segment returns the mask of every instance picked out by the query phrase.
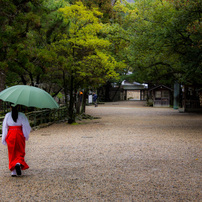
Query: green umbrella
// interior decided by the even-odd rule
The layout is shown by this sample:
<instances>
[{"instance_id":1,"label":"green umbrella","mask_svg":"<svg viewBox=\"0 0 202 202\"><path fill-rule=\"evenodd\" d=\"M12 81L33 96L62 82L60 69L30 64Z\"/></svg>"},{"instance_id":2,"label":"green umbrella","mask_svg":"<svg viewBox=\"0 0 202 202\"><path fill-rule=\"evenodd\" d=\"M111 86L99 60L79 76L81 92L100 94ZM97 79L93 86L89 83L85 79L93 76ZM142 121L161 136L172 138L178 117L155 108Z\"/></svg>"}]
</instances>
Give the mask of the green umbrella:
<instances>
[{"instance_id":1,"label":"green umbrella","mask_svg":"<svg viewBox=\"0 0 202 202\"><path fill-rule=\"evenodd\" d=\"M56 102L50 94L49 94L45 91L39 88L31 86L23 85L17 85L8 88L0 92L0 99L4 101L13 103L15 105L23 105L28 107L47 108L51 108L49 109L55 108L59 108L58 104Z\"/></svg>"}]
</instances>

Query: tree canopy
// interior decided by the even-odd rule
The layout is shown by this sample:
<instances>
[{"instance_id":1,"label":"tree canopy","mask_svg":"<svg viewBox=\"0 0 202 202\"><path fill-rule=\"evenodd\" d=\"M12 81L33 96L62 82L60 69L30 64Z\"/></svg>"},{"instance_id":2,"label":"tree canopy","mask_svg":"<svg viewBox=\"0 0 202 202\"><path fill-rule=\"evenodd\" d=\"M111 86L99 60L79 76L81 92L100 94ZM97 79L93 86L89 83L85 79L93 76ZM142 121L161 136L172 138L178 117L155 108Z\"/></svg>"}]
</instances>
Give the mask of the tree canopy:
<instances>
[{"instance_id":1,"label":"tree canopy","mask_svg":"<svg viewBox=\"0 0 202 202\"><path fill-rule=\"evenodd\" d=\"M126 78L127 71L132 71L133 73L130 79L143 83L163 84L172 85L176 81L183 84L202 84L201 49L201 12L202 4L200 0L143 0L136 0L135 3L129 3L125 0L108 1L82 0L78 1L72 0L21 0L17 1L11 0L0 0L0 21L1 25L0 32L0 71L1 75L6 75L6 84L10 86L19 83L34 85L40 85L48 91L55 95L63 90L67 100L67 94L72 94L80 89L95 88L107 82L120 82Z\"/></svg>"},{"instance_id":2,"label":"tree canopy","mask_svg":"<svg viewBox=\"0 0 202 202\"><path fill-rule=\"evenodd\" d=\"M0 68L7 72L7 81L12 84L19 82L18 78L20 78L21 82L25 84L29 82L34 83L34 77L37 79L41 74L43 70L41 66L38 63L36 55L37 54L39 31L41 27L40 16L43 11L42 1L38 0L26 1L10 1L1 0L0 17L1 28L0 37L1 38L0 43L1 56L0 57Z\"/></svg>"},{"instance_id":3,"label":"tree canopy","mask_svg":"<svg viewBox=\"0 0 202 202\"><path fill-rule=\"evenodd\" d=\"M186 84L201 83L201 79L202 74L201 69L201 2L197 0L192 1L150 0L142 1L138 0L133 4L128 4L125 0L125 5L121 4L120 1L116 4L116 9L119 13L121 21L119 21L130 37L130 43L127 54L134 73L132 78L137 81L151 83L158 83L171 84L175 81Z\"/></svg>"}]
</instances>

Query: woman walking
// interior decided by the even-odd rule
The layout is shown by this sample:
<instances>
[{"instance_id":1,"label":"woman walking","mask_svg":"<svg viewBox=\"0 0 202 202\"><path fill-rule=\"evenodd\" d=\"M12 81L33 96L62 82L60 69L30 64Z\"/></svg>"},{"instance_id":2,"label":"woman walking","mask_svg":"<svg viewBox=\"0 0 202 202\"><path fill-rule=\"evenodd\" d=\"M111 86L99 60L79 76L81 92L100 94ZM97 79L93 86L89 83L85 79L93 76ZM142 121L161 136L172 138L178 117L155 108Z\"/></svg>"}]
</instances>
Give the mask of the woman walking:
<instances>
[{"instance_id":1,"label":"woman walking","mask_svg":"<svg viewBox=\"0 0 202 202\"><path fill-rule=\"evenodd\" d=\"M12 110L12 111L6 114L3 122L2 131L2 144L7 145L8 151L9 164L9 168L11 172L11 176L14 177L18 175L21 175L21 169L24 170L30 168L27 164L24 159L25 155L25 140L28 140L31 129L29 122L24 113L18 112L18 107L16 106L11 106Z\"/></svg>"}]
</instances>

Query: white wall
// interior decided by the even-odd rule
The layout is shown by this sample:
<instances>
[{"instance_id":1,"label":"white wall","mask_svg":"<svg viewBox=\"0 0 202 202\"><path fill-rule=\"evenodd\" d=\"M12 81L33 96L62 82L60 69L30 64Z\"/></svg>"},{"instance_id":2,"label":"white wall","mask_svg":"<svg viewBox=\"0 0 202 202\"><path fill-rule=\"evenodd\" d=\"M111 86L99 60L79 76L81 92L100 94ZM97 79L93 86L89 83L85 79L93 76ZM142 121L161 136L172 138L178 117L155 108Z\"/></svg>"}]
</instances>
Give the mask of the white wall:
<instances>
[{"instance_id":1,"label":"white wall","mask_svg":"<svg viewBox=\"0 0 202 202\"><path fill-rule=\"evenodd\" d=\"M136 100L140 100L140 90L127 90L127 101L128 99L128 98Z\"/></svg>"}]
</instances>

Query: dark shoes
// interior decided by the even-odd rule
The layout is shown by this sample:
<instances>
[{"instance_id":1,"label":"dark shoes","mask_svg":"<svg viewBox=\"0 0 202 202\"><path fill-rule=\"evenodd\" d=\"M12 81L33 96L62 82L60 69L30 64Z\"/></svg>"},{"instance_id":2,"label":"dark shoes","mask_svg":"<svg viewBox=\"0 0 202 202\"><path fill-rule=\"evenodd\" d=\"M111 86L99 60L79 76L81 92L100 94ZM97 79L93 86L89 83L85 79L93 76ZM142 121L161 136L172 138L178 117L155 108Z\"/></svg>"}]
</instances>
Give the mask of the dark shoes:
<instances>
[{"instance_id":1,"label":"dark shoes","mask_svg":"<svg viewBox=\"0 0 202 202\"><path fill-rule=\"evenodd\" d=\"M21 168L20 164L16 164L15 168L17 173L17 175L21 175Z\"/></svg>"},{"instance_id":2,"label":"dark shoes","mask_svg":"<svg viewBox=\"0 0 202 202\"><path fill-rule=\"evenodd\" d=\"M11 170L11 175L12 177L16 177L21 175L21 164L19 163L18 162L15 166L15 168L12 172Z\"/></svg>"}]
</instances>

